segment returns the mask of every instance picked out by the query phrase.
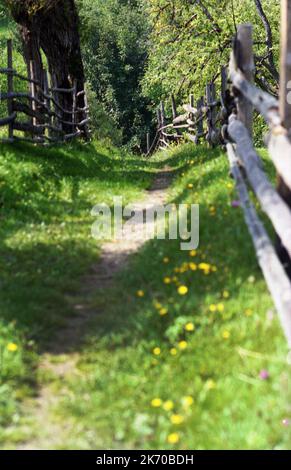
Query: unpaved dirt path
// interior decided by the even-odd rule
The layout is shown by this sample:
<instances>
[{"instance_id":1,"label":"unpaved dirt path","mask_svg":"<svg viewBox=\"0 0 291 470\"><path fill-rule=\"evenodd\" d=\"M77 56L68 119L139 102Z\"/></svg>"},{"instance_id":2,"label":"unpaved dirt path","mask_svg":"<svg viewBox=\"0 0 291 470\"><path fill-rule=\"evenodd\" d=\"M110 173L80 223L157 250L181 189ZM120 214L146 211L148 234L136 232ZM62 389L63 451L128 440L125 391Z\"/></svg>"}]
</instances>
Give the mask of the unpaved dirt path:
<instances>
[{"instance_id":1,"label":"unpaved dirt path","mask_svg":"<svg viewBox=\"0 0 291 470\"><path fill-rule=\"evenodd\" d=\"M130 233L122 240L106 242L102 247L101 255L97 263L92 266L90 272L82 281L82 287L76 297L81 300L72 306L76 314L69 318L65 326L59 330L48 345L46 353L42 355L39 367L40 374L45 374L52 377L48 384L40 386L37 397L24 405L24 414L28 417L27 432L27 439L24 443L17 446L17 450L42 450L59 448L60 444L68 439L71 427L70 421L65 423L56 418L54 411L58 404L60 398L66 394L66 379L79 374L77 364L81 353L76 353L80 348L82 341L88 330L88 324L99 312L90 308L90 299L92 295L109 287L114 280L115 275L122 270L132 254L136 253L146 241L143 235L143 225L136 229L134 239ZM145 198L141 201L137 201L130 206L137 206L139 211L143 211L147 208L164 204L167 198L167 190L172 178L172 170L167 168L158 173L150 190L146 191ZM63 390L55 390L55 382L59 382L63 380ZM32 429L33 437L29 437Z\"/></svg>"}]
</instances>

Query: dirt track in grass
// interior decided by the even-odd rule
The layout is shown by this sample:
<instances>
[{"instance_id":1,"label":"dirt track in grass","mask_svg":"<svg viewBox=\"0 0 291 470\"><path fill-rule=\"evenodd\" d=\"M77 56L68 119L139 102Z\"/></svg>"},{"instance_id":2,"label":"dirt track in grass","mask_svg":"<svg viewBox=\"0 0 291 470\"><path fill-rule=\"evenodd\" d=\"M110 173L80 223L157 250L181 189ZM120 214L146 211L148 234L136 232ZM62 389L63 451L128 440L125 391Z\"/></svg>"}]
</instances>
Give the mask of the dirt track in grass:
<instances>
[{"instance_id":1,"label":"dirt track in grass","mask_svg":"<svg viewBox=\"0 0 291 470\"><path fill-rule=\"evenodd\" d=\"M100 258L92 266L89 273L82 279L80 291L76 293L76 301L72 303L72 309L75 314L68 318L66 324L53 336L41 358L39 366L40 384L37 397L26 402L23 407L23 412L26 423L23 427L22 432L27 437L22 444L17 446L17 450L34 450L59 449L62 443L68 440L72 423L61 421L54 412L60 400L66 393L66 380L79 374L77 364L80 358L80 347L88 331L88 327L91 321L99 312L91 308L90 303L91 297L100 291L100 294L114 282L116 274L123 270L130 257L138 251L148 239L144 236L143 223L135 227L135 233L132 237L130 224L126 226L123 239L103 243ZM152 186L146 193L142 201L135 201L130 205L135 211L144 213L146 209L164 204L167 199L167 189L172 181L173 171L169 168L165 168L157 173ZM63 383L61 390L55 388L55 383ZM43 382L41 377L47 377Z\"/></svg>"}]
</instances>

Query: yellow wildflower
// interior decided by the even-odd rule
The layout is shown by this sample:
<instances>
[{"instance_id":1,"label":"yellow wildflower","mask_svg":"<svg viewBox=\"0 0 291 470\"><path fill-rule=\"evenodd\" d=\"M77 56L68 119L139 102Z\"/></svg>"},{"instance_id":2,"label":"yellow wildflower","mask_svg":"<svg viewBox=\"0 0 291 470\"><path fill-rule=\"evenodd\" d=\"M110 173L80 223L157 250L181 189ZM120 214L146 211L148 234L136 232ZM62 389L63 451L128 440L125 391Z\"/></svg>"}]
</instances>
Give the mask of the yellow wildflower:
<instances>
[{"instance_id":1,"label":"yellow wildflower","mask_svg":"<svg viewBox=\"0 0 291 470\"><path fill-rule=\"evenodd\" d=\"M197 265L195 263L191 262L190 264L189 262L189 266L192 271L196 271L197 269Z\"/></svg>"},{"instance_id":2,"label":"yellow wildflower","mask_svg":"<svg viewBox=\"0 0 291 470\"><path fill-rule=\"evenodd\" d=\"M159 398L154 398L151 402L151 406L155 408L157 408L161 407L162 403L162 400Z\"/></svg>"},{"instance_id":3,"label":"yellow wildflower","mask_svg":"<svg viewBox=\"0 0 291 470\"><path fill-rule=\"evenodd\" d=\"M179 425L183 423L184 421L184 417L178 414L173 414L170 419L172 424Z\"/></svg>"},{"instance_id":4,"label":"yellow wildflower","mask_svg":"<svg viewBox=\"0 0 291 470\"><path fill-rule=\"evenodd\" d=\"M211 304L209 307L209 310L212 312L216 312L217 310L217 306L215 304Z\"/></svg>"},{"instance_id":5,"label":"yellow wildflower","mask_svg":"<svg viewBox=\"0 0 291 470\"><path fill-rule=\"evenodd\" d=\"M169 277L165 277L164 280L164 284L170 284L171 282L171 278Z\"/></svg>"},{"instance_id":6,"label":"yellow wildflower","mask_svg":"<svg viewBox=\"0 0 291 470\"><path fill-rule=\"evenodd\" d=\"M161 354L161 349L158 347L157 347L153 349L153 354L157 356Z\"/></svg>"},{"instance_id":7,"label":"yellow wildflower","mask_svg":"<svg viewBox=\"0 0 291 470\"><path fill-rule=\"evenodd\" d=\"M145 296L143 295L145 295L143 290L138 290L136 293L137 296L141 298Z\"/></svg>"},{"instance_id":8,"label":"yellow wildflower","mask_svg":"<svg viewBox=\"0 0 291 470\"><path fill-rule=\"evenodd\" d=\"M193 189L194 185L191 183L189 184L188 185L188 189Z\"/></svg>"},{"instance_id":9,"label":"yellow wildflower","mask_svg":"<svg viewBox=\"0 0 291 470\"><path fill-rule=\"evenodd\" d=\"M184 341L180 341L178 345L180 350L184 350L186 349L188 345L186 341L182 340Z\"/></svg>"},{"instance_id":10,"label":"yellow wildflower","mask_svg":"<svg viewBox=\"0 0 291 470\"><path fill-rule=\"evenodd\" d=\"M176 348L172 348L170 349L170 353L172 356L176 356L177 354L177 349Z\"/></svg>"},{"instance_id":11,"label":"yellow wildflower","mask_svg":"<svg viewBox=\"0 0 291 470\"><path fill-rule=\"evenodd\" d=\"M190 257L195 257L197 255L197 251L195 250L191 250L189 253Z\"/></svg>"},{"instance_id":12,"label":"yellow wildflower","mask_svg":"<svg viewBox=\"0 0 291 470\"><path fill-rule=\"evenodd\" d=\"M205 271L209 271L211 267L210 264L206 263L200 263L198 267L200 268L198 269Z\"/></svg>"},{"instance_id":13,"label":"yellow wildflower","mask_svg":"<svg viewBox=\"0 0 291 470\"><path fill-rule=\"evenodd\" d=\"M162 304L158 302L154 302L154 307L159 310L160 309L162 308Z\"/></svg>"},{"instance_id":14,"label":"yellow wildflower","mask_svg":"<svg viewBox=\"0 0 291 470\"><path fill-rule=\"evenodd\" d=\"M174 408L174 404L172 400L168 400L166 401L165 401L163 405L163 409L166 411L170 411Z\"/></svg>"},{"instance_id":15,"label":"yellow wildflower","mask_svg":"<svg viewBox=\"0 0 291 470\"><path fill-rule=\"evenodd\" d=\"M178 290L179 295L185 296L183 295L186 295L188 292L188 288L185 286L183 285L179 287Z\"/></svg>"},{"instance_id":16,"label":"yellow wildflower","mask_svg":"<svg viewBox=\"0 0 291 470\"><path fill-rule=\"evenodd\" d=\"M184 407L186 408L192 406L194 402L194 400L192 396L186 396L182 398L182 402Z\"/></svg>"},{"instance_id":17,"label":"yellow wildflower","mask_svg":"<svg viewBox=\"0 0 291 470\"><path fill-rule=\"evenodd\" d=\"M163 260L164 263L167 264L168 264L170 260L169 259L168 257L164 257Z\"/></svg>"},{"instance_id":18,"label":"yellow wildflower","mask_svg":"<svg viewBox=\"0 0 291 470\"><path fill-rule=\"evenodd\" d=\"M163 316L167 315L168 311L168 309L166 308L162 308L159 310L159 314L162 316Z\"/></svg>"},{"instance_id":19,"label":"yellow wildflower","mask_svg":"<svg viewBox=\"0 0 291 470\"><path fill-rule=\"evenodd\" d=\"M217 305L217 309L219 312L223 312L224 310L224 304L220 303Z\"/></svg>"},{"instance_id":20,"label":"yellow wildflower","mask_svg":"<svg viewBox=\"0 0 291 470\"><path fill-rule=\"evenodd\" d=\"M179 439L179 434L177 433L171 433L170 435L169 433L167 440L169 444L176 444L178 443L180 438Z\"/></svg>"},{"instance_id":21,"label":"yellow wildflower","mask_svg":"<svg viewBox=\"0 0 291 470\"><path fill-rule=\"evenodd\" d=\"M11 352L15 352L19 349L18 348L17 344L10 342L12 343L8 343L7 348L8 351Z\"/></svg>"},{"instance_id":22,"label":"yellow wildflower","mask_svg":"<svg viewBox=\"0 0 291 470\"><path fill-rule=\"evenodd\" d=\"M187 323L185 326L185 330L189 332L191 332L195 330L195 325L191 322Z\"/></svg>"},{"instance_id":23,"label":"yellow wildflower","mask_svg":"<svg viewBox=\"0 0 291 470\"><path fill-rule=\"evenodd\" d=\"M230 332L228 330L224 330L222 334L222 337L225 339L229 339L230 337Z\"/></svg>"},{"instance_id":24,"label":"yellow wildflower","mask_svg":"<svg viewBox=\"0 0 291 470\"><path fill-rule=\"evenodd\" d=\"M229 298L230 295L228 291L226 290L224 290L222 295L224 299L225 297L225 299Z\"/></svg>"}]
</instances>

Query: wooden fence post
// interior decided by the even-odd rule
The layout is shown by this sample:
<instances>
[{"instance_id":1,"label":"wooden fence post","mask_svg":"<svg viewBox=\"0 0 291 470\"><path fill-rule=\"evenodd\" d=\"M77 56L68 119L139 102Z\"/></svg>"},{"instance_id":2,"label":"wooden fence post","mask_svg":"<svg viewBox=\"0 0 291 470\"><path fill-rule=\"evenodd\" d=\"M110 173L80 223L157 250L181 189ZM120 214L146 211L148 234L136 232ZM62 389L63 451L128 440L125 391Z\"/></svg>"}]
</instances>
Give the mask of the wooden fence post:
<instances>
[{"instance_id":1,"label":"wooden fence post","mask_svg":"<svg viewBox=\"0 0 291 470\"><path fill-rule=\"evenodd\" d=\"M198 115L197 114L198 119L196 127L197 129L197 139L196 143L198 144L201 137L203 133L203 120L202 118L203 114L204 98L202 97L197 101L197 105Z\"/></svg>"},{"instance_id":2,"label":"wooden fence post","mask_svg":"<svg viewBox=\"0 0 291 470\"><path fill-rule=\"evenodd\" d=\"M11 39L7 41L7 65L8 69L7 78L7 88L8 94L12 94L14 90L13 63L13 46L12 41ZM7 99L7 104L8 116L10 116L13 112L13 98L11 97ZM13 121L11 121L8 126L8 135L9 139L13 140Z\"/></svg>"},{"instance_id":3,"label":"wooden fence post","mask_svg":"<svg viewBox=\"0 0 291 470\"><path fill-rule=\"evenodd\" d=\"M254 79L254 70L253 39L253 26L250 24L243 24L238 26L237 41L238 48L237 65L239 69L243 72L246 78L249 82L253 83ZM238 105L238 116L239 120L243 123L248 130L252 139L253 136L253 105L247 100L242 96L240 95Z\"/></svg>"},{"instance_id":4,"label":"wooden fence post","mask_svg":"<svg viewBox=\"0 0 291 470\"><path fill-rule=\"evenodd\" d=\"M177 116L177 109L174 95L172 93L171 98L172 107L172 111L173 121Z\"/></svg>"},{"instance_id":5,"label":"wooden fence post","mask_svg":"<svg viewBox=\"0 0 291 470\"><path fill-rule=\"evenodd\" d=\"M49 82L47 69L46 71L44 68L43 73L43 90L45 95L44 102L46 109L47 119L47 123L50 127L52 125L51 106L51 101L49 97ZM47 132L50 137L51 132L49 128Z\"/></svg>"},{"instance_id":6,"label":"wooden fence post","mask_svg":"<svg viewBox=\"0 0 291 470\"><path fill-rule=\"evenodd\" d=\"M151 133L147 132L146 137L147 154L149 154L150 148L150 134Z\"/></svg>"},{"instance_id":7,"label":"wooden fence post","mask_svg":"<svg viewBox=\"0 0 291 470\"><path fill-rule=\"evenodd\" d=\"M162 101L160 105L161 115L161 125L163 128L166 124L166 122L165 111L164 102Z\"/></svg>"},{"instance_id":8,"label":"wooden fence post","mask_svg":"<svg viewBox=\"0 0 291 470\"><path fill-rule=\"evenodd\" d=\"M34 81L35 77L34 70L34 61L32 60L30 60L29 65L30 77L29 77L31 81L30 84L30 92L32 100L31 101L31 108L33 112L36 112L37 107L36 106L36 100L35 102L36 94L36 87ZM32 125L36 125L37 123L36 116L32 117ZM32 131L32 138L34 134Z\"/></svg>"},{"instance_id":9,"label":"wooden fence post","mask_svg":"<svg viewBox=\"0 0 291 470\"><path fill-rule=\"evenodd\" d=\"M210 106L210 105L212 102L212 95L211 84L207 84L206 87L206 106L208 107L207 112L207 135L206 140L208 141L209 145L212 145L211 139L212 131L212 109Z\"/></svg>"},{"instance_id":10,"label":"wooden fence post","mask_svg":"<svg viewBox=\"0 0 291 470\"><path fill-rule=\"evenodd\" d=\"M281 50L280 73L280 114L283 126L286 128L289 134L289 138L291 138L291 0L281 0ZM276 251L291 280L291 260L278 234L276 240ZM281 175L278 175L277 189L278 193L291 209L291 193L290 189L286 184Z\"/></svg>"},{"instance_id":11,"label":"wooden fence post","mask_svg":"<svg viewBox=\"0 0 291 470\"><path fill-rule=\"evenodd\" d=\"M77 81L75 78L73 84L72 98L73 102L72 107L72 113L73 111L72 118L72 133L76 132L77 116Z\"/></svg>"},{"instance_id":12,"label":"wooden fence post","mask_svg":"<svg viewBox=\"0 0 291 470\"><path fill-rule=\"evenodd\" d=\"M221 93L220 93L222 104L223 102L223 106L225 106L226 93L227 89L227 71L225 66L221 67Z\"/></svg>"},{"instance_id":13,"label":"wooden fence post","mask_svg":"<svg viewBox=\"0 0 291 470\"><path fill-rule=\"evenodd\" d=\"M283 125L287 130L291 130L291 30L290 32L291 24L291 0L282 0L281 17L281 59L280 82L280 111Z\"/></svg>"},{"instance_id":14,"label":"wooden fence post","mask_svg":"<svg viewBox=\"0 0 291 470\"><path fill-rule=\"evenodd\" d=\"M189 103L192 108L194 108L194 95L191 93L189 97ZM189 115L191 120L193 121L194 118L193 113L190 112Z\"/></svg>"}]
</instances>

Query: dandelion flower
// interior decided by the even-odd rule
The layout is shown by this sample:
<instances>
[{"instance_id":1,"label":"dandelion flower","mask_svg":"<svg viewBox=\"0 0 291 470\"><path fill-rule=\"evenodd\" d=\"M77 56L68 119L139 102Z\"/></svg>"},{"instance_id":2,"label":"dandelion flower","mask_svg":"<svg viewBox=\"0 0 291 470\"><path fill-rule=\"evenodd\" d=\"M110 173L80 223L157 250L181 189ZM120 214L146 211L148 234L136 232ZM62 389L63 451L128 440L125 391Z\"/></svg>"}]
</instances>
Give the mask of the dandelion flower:
<instances>
[{"instance_id":1,"label":"dandelion flower","mask_svg":"<svg viewBox=\"0 0 291 470\"><path fill-rule=\"evenodd\" d=\"M230 337L230 332L228 330L224 330L226 331L223 331L222 335L223 339L229 339Z\"/></svg>"},{"instance_id":2,"label":"dandelion flower","mask_svg":"<svg viewBox=\"0 0 291 470\"><path fill-rule=\"evenodd\" d=\"M178 414L173 414L170 419L172 424L177 425L179 425L183 423L184 421L184 417Z\"/></svg>"},{"instance_id":3,"label":"dandelion flower","mask_svg":"<svg viewBox=\"0 0 291 470\"><path fill-rule=\"evenodd\" d=\"M194 185L191 183L189 184L188 185L188 189L193 189Z\"/></svg>"},{"instance_id":4,"label":"dandelion flower","mask_svg":"<svg viewBox=\"0 0 291 470\"><path fill-rule=\"evenodd\" d=\"M171 348L170 353L172 356L176 356L177 354L177 349L175 348Z\"/></svg>"},{"instance_id":5,"label":"dandelion flower","mask_svg":"<svg viewBox=\"0 0 291 470\"><path fill-rule=\"evenodd\" d=\"M195 263L191 262L190 264L189 262L189 267L192 271L196 271L197 269L197 265Z\"/></svg>"},{"instance_id":6,"label":"dandelion flower","mask_svg":"<svg viewBox=\"0 0 291 470\"><path fill-rule=\"evenodd\" d=\"M182 398L182 402L184 407L186 408L192 406L194 402L194 400L192 396L186 396Z\"/></svg>"},{"instance_id":7,"label":"dandelion flower","mask_svg":"<svg viewBox=\"0 0 291 470\"><path fill-rule=\"evenodd\" d=\"M176 444L178 443L180 438L178 433L171 433L170 435L169 433L167 440L169 444Z\"/></svg>"},{"instance_id":8,"label":"dandelion flower","mask_svg":"<svg viewBox=\"0 0 291 470\"><path fill-rule=\"evenodd\" d=\"M215 304L211 304L209 307L209 310L212 312L216 312L217 310L217 306Z\"/></svg>"},{"instance_id":9,"label":"dandelion flower","mask_svg":"<svg viewBox=\"0 0 291 470\"><path fill-rule=\"evenodd\" d=\"M228 291L226 290L224 290L222 294L223 298L227 299L227 297L228 299L230 295Z\"/></svg>"},{"instance_id":10,"label":"dandelion flower","mask_svg":"<svg viewBox=\"0 0 291 470\"><path fill-rule=\"evenodd\" d=\"M157 347L153 349L153 353L155 356L159 356L161 353L161 349L158 347Z\"/></svg>"},{"instance_id":11,"label":"dandelion flower","mask_svg":"<svg viewBox=\"0 0 291 470\"><path fill-rule=\"evenodd\" d=\"M171 282L171 278L169 277L165 277L163 281L165 285L166 284L170 284Z\"/></svg>"},{"instance_id":12,"label":"dandelion flower","mask_svg":"<svg viewBox=\"0 0 291 470\"><path fill-rule=\"evenodd\" d=\"M186 295L188 292L188 288L185 286L183 285L179 287L178 290L179 295L185 296L183 295Z\"/></svg>"},{"instance_id":13,"label":"dandelion flower","mask_svg":"<svg viewBox=\"0 0 291 470\"><path fill-rule=\"evenodd\" d=\"M186 341L180 341L178 345L180 350L184 350L186 349L188 345Z\"/></svg>"},{"instance_id":14,"label":"dandelion flower","mask_svg":"<svg viewBox=\"0 0 291 470\"><path fill-rule=\"evenodd\" d=\"M137 297L141 298L144 297L145 294L143 290L138 290L136 294L137 296Z\"/></svg>"},{"instance_id":15,"label":"dandelion flower","mask_svg":"<svg viewBox=\"0 0 291 470\"><path fill-rule=\"evenodd\" d=\"M224 310L224 304L220 303L217 305L217 309L219 312L223 312Z\"/></svg>"},{"instance_id":16,"label":"dandelion flower","mask_svg":"<svg viewBox=\"0 0 291 470\"><path fill-rule=\"evenodd\" d=\"M198 267L199 267L200 270L205 271L209 271L211 267L210 264L206 263L200 263Z\"/></svg>"},{"instance_id":17,"label":"dandelion flower","mask_svg":"<svg viewBox=\"0 0 291 470\"><path fill-rule=\"evenodd\" d=\"M159 398L154 398L151 402L151 406L155 408L157 408L161 407L162 403L162 400Z\"/></svg>"},{"instance_id":18,"label":"dandelion flower","mask_svg":"<svg viewBox=\"0 0 291 470\"><path fill-rule=\"evenodd\" d=\"M17 344L10 342L12 343L8 343L7 348L8 351L11 352L15 352L19 349L18 348Z\"/></svg>"},{"instance_id":19,"label":"dandelion flower","mask_svg":"<svg viewBox=\"0 0 291 470\"><path fill-rule=\"evenodd\" d=\"M162 308L162 304L156 301L154 303L154 307L159 310L160 309Z\"/></svg>"},{"instance_id":20,"label":"dandelion flower","mask_svg":"<svg viewBox=\"0 0 291 470\"><path fill-rule=\"evenodd\" d=\"M190 257L195 257L197 255L197 251L195 250L191 250L189 253Z\"/></svg>"},{"instance_id":21,"label":"dandelion flower","mask_svg":"<svg viewBox=\"0 0 291 470\"><path fill-rule=\"evenodd\" d=\"M185 326L185 330L189 332L191 332L195 330L195 327L193 323L191 322L187 323Z\"/></svg>"},{"instance_id":22,"label":"dandelion flower","mask_svg":"<svg viewBox=\"0 0 291 470\"><path fill-rule=\"evenodd\" d=\"M164 257L163 260L164 263L167 264L168 264L170 260L169 259L168 257Z\"/></svg>"},{"instance_id":23,"label":"dandelion flower","mask_svg":"<svg viewBox=\"0 0 291 470\"><path fill-rule=\"evenodd\" d=\"M161 308L159 311L159 314L162 316L164 316L168 314L168 309L164 307L165 308Z\"/></svg>"},{"instance_id":24,"label":"dandelion flower","mask_svg":"<svg viewBox=\"0 0 291 470\"><path fill-rule=\"evenodd\" d=\"M165 401L163 405L163 409L166 411L170 411L174 408L174 404L172 400L168 400L166 401Z\"/></svg>"}]
</instances>

